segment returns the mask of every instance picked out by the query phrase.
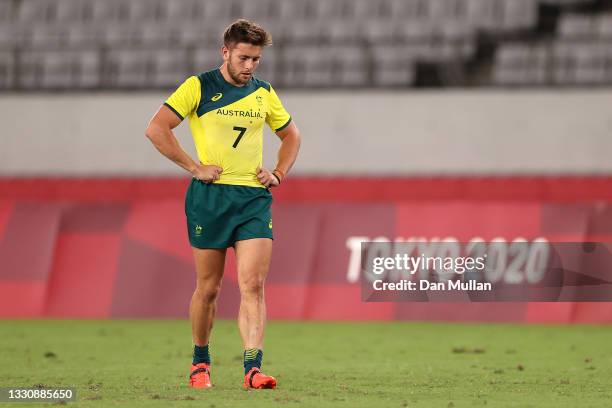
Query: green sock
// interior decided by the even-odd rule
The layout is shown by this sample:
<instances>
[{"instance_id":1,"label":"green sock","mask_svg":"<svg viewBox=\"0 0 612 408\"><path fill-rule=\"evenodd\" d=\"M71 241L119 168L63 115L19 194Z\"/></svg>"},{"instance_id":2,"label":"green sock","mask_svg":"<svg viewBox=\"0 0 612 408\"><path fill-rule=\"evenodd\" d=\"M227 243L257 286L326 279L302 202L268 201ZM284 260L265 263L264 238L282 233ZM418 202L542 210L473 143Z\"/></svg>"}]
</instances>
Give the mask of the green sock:
<instances>
[{"instance_id":1,"label":"green sock","mask_svg":"<svg viewBox=\"0 0 612 408\"><path fill-rule=\"evenodd\" d=\"M210 364L211 362L210 354L209 350L209 346L208 344L204 346L202 346L194 345L193 357L193 361L192 364L196 364L203 363Z\"/></svg>"},{"instance_id":2,"label":"green sock","mask_svg":"<svg viewBox=\"0 0 612 408\"><path fill-rule=\"evenodd\" d=\"M263 356L263 351L259 349L254 348L248 349L244 351L244 369L246 374L254 367L261 368Z\"/></svg>"}]
</instances>

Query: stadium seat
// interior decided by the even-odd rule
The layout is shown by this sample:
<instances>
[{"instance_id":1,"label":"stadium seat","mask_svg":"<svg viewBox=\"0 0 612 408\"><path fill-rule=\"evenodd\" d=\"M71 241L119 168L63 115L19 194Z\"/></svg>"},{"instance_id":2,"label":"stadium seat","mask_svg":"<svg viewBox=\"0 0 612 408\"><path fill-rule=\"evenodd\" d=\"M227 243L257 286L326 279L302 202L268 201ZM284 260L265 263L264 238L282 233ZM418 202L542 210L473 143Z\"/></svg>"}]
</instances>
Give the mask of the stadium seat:
<instances>
[{"instance_id":1,"label":"stadium seat","mask_svg":"<svg viewBox=\"0 0 612 408\"><path fill-rule=\"evenodd\" d=\"M603 40L612 40L612 14L606 14L599 17L597 25L597 33L599 38Z\"/></svg>"},{"instance_id":2,"label":"stadium seat","mask_svg":"<svg viewBox=\"0 0 612 408\"><path fill-rule=\"evenodd\" d=\"M319 21L299 20L291 23L290 27L283 31L285 41L299 46L302 45L310 45L325 42L327 38L325 34L328 27L329 22L323 21Z\"/></svg>"},{"instance_id":3,"label":"stadium seat","mask_svg":"<svg viewBox=\"0 0 612 408\"><path fill-rule=\"evenodd\" d=\"M493 76L494 82L499 85L539 85L544 84L548 81L547 74L549 61L547 46L533 46L521 44L514 44L510 43L502 46L497 51L495 58L495 66Z\"/></svg>"},{"instance_id":4,"label":"stadium seat","mask_svg":"<svg viewBox=\"0 0 612 408\"><path fill-rule=\"evenodd\" d=\"M205 21L226 20L226 21L233 20L242 16L238 15L239 9L232 0L224 0L222 1L208 1L204 2L204 15Z\"/></svg>"},{"instance_id":5,"label":"stadium seat","mask_svg":"<svg viewBox=\"0 0 612 408\"><path fill-rule=\"evenodd\" d=\"M103 1L93 1L91 4L91 17L92 21L99 24L115 22L125 17L126 13L126 2L122 2L117 0L107 0Z\"/></svg>"},{"instance_id":6,"label":"stadium seat","mask_svg":"<svg viewBox=\"0 0 612 408\"><path fill-rule=\"evenodd\" d=\"M71 24L82 22L91 19L91 8L92 6L91 1L83 0L57 0L53 21L56 23Z\"/></svg>"},{"instance_id":7,"label":"stadium seat","mask_svg":"<svg viewBox=\"0 0 612 408\"><path fill-rule=\"evenodd\" d=\"M313 15L313 18L318 20L322 19L330 21L339 20L346 18L346 13L348 6L346 1L342 0L320 0L316 1L313 1L311 6Z\"/></svg>"},{"instance_id":8,"label":"stadium seat","mask_svg":"<svg viewBox=\"0 0 612 408\"><path fill-rule=\"evenodd\" d=\"M506 86L512 86L519 85L527 83L527 79L524 71L520 70L511 69L505 66L500 65L496 65L494 69L493 76L493 82L495 85Z\"/></svg>"},{"instance_id":9,"label":"stadium seat","mask_svg":"<svg viewBox=\"0 0 612 408\"><path fill-rule=\"evenodd\" d=\"M413 21L417 20L426 21L430 21L429 12L429 3L425 0L390 0L388 4L382 3L379 8L378 18L404 20Z\"/></svg>"},{"instance_id":10,"label":"stadium seat","mask_svg":"<svg viewBox=\"0 0 612 408\"><path fill-rule=\"evenodd\" d=\"M404 22L398 23L380 19L372 19L364 22L363 29L364 35L369 44L388 43L395 43L398 39L398 33L399 27L406 27L411 26L412 22Z\"/></svg>"},{"instance_id":11,"label":"stadium seat","mask_svg":"<svg viewBox=\"0 0 612 408\"><path fill-rule=\"evenodd\" d=\"M15 12L14 1L0 1L0 23L4 24L15 21Z\"/></svg>"},{"instance_id":12,"label":"stadium seat","mask_svg":"<svg viewBox=\"0 0 612 408\"><path fill-rule=\"evenodd\" d=\"M100 33L101 37L100 38L101 45L112 47L119 47L137 45L142 42L142 29L141 25L135 24L129 24L122 22L116 22L114 23L105 25Z\"/></svg>"},{"instance_id":13,"label":"stadium seat","mask_svg":"<svg viewBox=\"0 0 612 408\"><path fill-rule=\"evenodd\" d=\"M14 71L15 65L14 60L14 56L12 52L2 51L0 54L0 89L9 89L14 86Z\"/></svg>"},{"instance_id":14,"label":"stadium seat","mask_svg":"<svg viewBox=\"0 0 612 408\"><path fill-rule=\"evenodd\" d=\"M397 47L389 46L384 47L377 47L373 49L374 57L372 60L374 64L373 69L373 82L380 86L401 86L408 87L413 82L415 73L413 56L408 52L401 52Z\"/></svg>"},{"instance_id":15,"label":"stadium seat","mask_svg":"<svg viewBox=\"0 0 612 408\"><path fill-rule=\"evenodd\" d=\"M260 21L263 19L271 19L278 16L278 0L249 0L251 1L240 2L236 4L236 13L242 17L251 20Z\"/></svg>"},{"instance_id":16,"label":"stadium seat","mask_svg":"<svg viewBox=\"0 0 612 408\"><path fill-rule=\"evenodd\" d=\"M469 0L449 0L447 8L448 15L444 18L464 23L468 23L469 19L468 11L469 7Z\"/></svg>"},{"instance_id":17,"label":"stadium seat","mask_svg":"<svg viewBox=\"0 0 612 408\"><path fill-rule=\"evenodd\" d=\"M343 8L344 10L344 18L348 20L360 22L370 19L380 19L386 13L385 10L389 9L389 14L391 5L389 1L385 2L380 2L368 0L347 0Z\"/></svg>"},{"instance_id":18,"label":"stadium seat","mask_svg":"<svg viewBox=\"0 0 612 408\"><path fill-rule=\"evenodd\" d=\"M40 87L45 88L56 89L60 88L69 89L75 87L80 87L85 88L97 86L99 81L99 59L97 53L92 51L84 52L58 51L60 52L44 52L40 54L42 69L42 73L40 81Z\"/></svg>"},{"instance_id":19,"label":"stadium seat","mask_svg":"<svg viewBox=\"0 0 612 408\"><path fill-rule=\"evenodd\" d=\"M325 36L330 44L362 44L365 39L361 24L354 21L346 20L338 20L324 27L325 31Z\"/></svg>"},{"instance_id":20,"label":"stadium seat","mask_svg":"<svg viewBox=\"0 0 612 408\"><path fill-rule=\"evenodd\" d=\"M537 0L471 0L472 4L472 18L477 27L484 29L488 31L503 33L508 31L526 29L534 27L537 20Z\"/></svg>"},{"instance_id":21,"label":"stadium seat","mask_svg":"<svg viewBox=\"0 0 612 408\"><path fill-rule=\"evenodd\" d=\"M494 21L494 17L495 9L499 7L499 3L494 0L469 0L466 6L466 14L468 22L471 26L481 29L483 28L487 29L491 28L495 28Z\"/></svg>"},{"instance_id":22,"label":"stadium seat","mask_svg":"<svg viewBox=\"0 0 612 408\"><path fill-rule=\"evenodd\" d=\"M465 42L461 41L451 42L443 40L437 40L432 42L428 48L421 46L417 48L416 45L413 49L427 50L419 53L420 59L426 62L439 62L441 63L446 61L451 62L451 61L460 62L466 59L475 52L472 42Z\"/></svg>"},{"instance_id":23,"label":"stadium seat","mask_svg":"<svg viewBox=\"0 0 612 408\"><path fill-rule=\"evenodd\" d=\"M160 3L160 18L172 22L190 20L201 20L204 15L204 4L202 1L192 0L167 0Z\"/></svg>"},{"instance_id":24,"label":"stadium seat","mask_svg":"<svg viewBox=\"0 0 612 408\"><path fill-rule=\"evenodd\" d=\"M606 48L606 56L605 71L606 69L605 78L605 83L608 84L612 83L612 46L608 45Z\"/></svg>"},{"instance_id":25,"label":"stadium seat","mask_svg":"<svg viewBox=\"0 0 612 408\"><path fill-rule=\"evenodd\" d=\"M605 66L606 62L606 51L602 44L596 43L591 43L591 44L574 47L575 69L575 80L577 84L592 85L601 84L605 81L606 75L606 70Z\"/></svg>"},{"instance_id":26,"label":"stadium seat","mask_svg":"<svg viewBox=\"0 0 612 408\"><path fill-rule=\"evenodd\" d=\"M550 55L550 47L545 44L535 44L530 46L530 57L526 71L527 80L526 84L536 85L538 86L547 84L551 82L550 77L551 58Z\"/></svg>"},{"instance_id":27,"label":"stadium seat","mask_svg":"<svg viewBox=\"0 0 612 408\"><path fill-rule=\"evenodd\" d=\"M147 21L146 23L140 25L139 39L143 46L147 48L152 47L152 48L170 46L175 46L180 40L179 31L182 29L174 24Z\"/></svg>"},{"instance_id":28,"label":"stadium seat","mask_svg":"<svg viewBox=\"0 0 612 408\"><path fill-rule=\"evenodd\" d=\"M20 37L20 45L28 49L37 50L42 50L50 48L59 48L67 43L68 35L68 27L65 25L32 24L22 29Z\"/></svg>"},{"instance_id":29,"label":"stadium seat","mask_svg":"<svg viewBox=\"0 0 612 408\"><path fill-rule=\"evenodd\" d=\"M69 48L77 47L87 47L92 48L100 45L103 34L103 27L98 25L82 23L84 24L72 24L68 26L66 42Z\"/></svg>"},{"instance_id":30,"label":"stadium seat","mask_svg":"<svg viewBox=\"0 0 612 408\"><path fill-rule=\"evenodd\" d=\"M420 42L427 43L433 39L436 31L442 27L430 24L426 21L413 20L405 24L399 23L396 28L396 32L395 32L397 41L401 43L408 43L412 44Z\"/></svg>"},{"instance_id":31,"label":"stadium seat","mask_svg":"<svg viewBox=\"0 0 612 408\"><path fill-rule=\"evenodd\" d=\"M501 28L508 30L527 29L532 28L535 26L537 19L537 0L503 0L503 17L501 20Z\"/></svg>"},{"instance_id":32,"label":"stadium seat","mask_svg":"<svg viewBox=\"0 0 612 408\"><path fill-rule=\"evenodd\" d=\"M552 70L551 79L554 84L575 83L574 77L575 67L575 61L573 57L571 44L563 42L559 42L551 45L552 57Z\"/></svg>"},{"instance_id":33,"label":"stadium seat","mask_svg":"<svg viewBox=\"0 0 612 408\"><path fill-rule=\"evenodd\" d=\"M220 60L221 62L220 46L209 47L203 47L196 49L193 55L193 69L194 73L204 72L217 67L221 65Z\"/></svg>"},{"instance_id":34,"label":"stadium seat","mask_svg":"<svg viewBox=\"0 0 612 408\"><path fill-rule=\"evenodd\" d=\"M592 42L588 43L557 43L554 47L554 78L555 82L562 84L590 85L603 84L609 76L609 49L607 45L597 42Z\"/></svg>"},{"instance_id":35,"label":"stadium seat","mask_svg":"<svg viewBox=\"0 0 612 408\"><path fill-rule=\"evenodd\" d=\"M441 22L432 28L433 34L442 38L447 41L453 42L466 41L474 42L474 29L466 21L452 19Z\"/></svg>"},{"instance_id":36,"label":"stadium seat","mask_svg":"<svg viewBox=\"0 0 612 408\"><path fill-rule=\"evenodd\" d=\"M507 44L500 46L497 50L495 63L497 65L509 68L518 68L528 62L530 51L529 47L523 44L518 43L516 44Z\"/></svg>"},{"instance_id":37,"label":"stadium seat","mask_svg":"<svg viewBox=\"0 0 612 408\"><path fill-rule=\"evenodd\" d=\"M27 51L20 54L19 64L20 70L17 84L16 85L24 89L36 89L40 88L42 77L42 61L43 57L41 53L37 52Z\"/></svg>"},{"instance_id":38,"label":"stadium seat","mask_svg":"<svg viewBox=\"0 0 612 408\"><path fill-rule=\"evenodd\" d=\"M368 69L366 65L366 58L363 47L355 46L336 46L328 48L331 56L333 67L335 74L334 78L337 83L342 86L363 86L367 85L368 79Z\"/></svg>"},{"instance_id":39,"label":"stadium seat","mask_svg":"<svg viewBox=\"0 0 612 408\"><path fill-rule=\"evenodd\" d=\"M67 88L71 87L73 79L74 63L72 59L73 55L65 52L47 52L42 55L42 72L41 87L46 88Z\"/></svg>"},{"instance_id":40,"label":"stadium seat","mask_svg":"<svg viewBox=\"0 0 612 408\"><path fill-rule=\"evenodd\" d=\"M386 87L402 87L406 88L413 84L415 73L414 66L402 66L393 68L389 67L379 68L374 73L373 81L376 85Z\"/></svg>"},{"instance_id":41,"label":"stadium seat","mask_svg":"<svg viewBox=\"0 0 612 408\"><path fill-rule=\"evenodd\" d=\"M175 87L193 73L188 72L187 68L184 63L186 60L186 52L183 50L176 50L167 49L155 51L152 57L154 66L151 81L153 86L158 87L163 87L168 88Z\"/></svg>"},{"instance_id":42,"label":"stadium seat","mask_svg":"<svg viewBox=\"0 0 612 408\"><path fill-rule=\"evenodd\" d=\"M100 74L101 70L100 68L101 62L99 53L94 51L78 52L77 65L77 71L74 77L74 82L78 84L78 86L85 88L94 88L100 86Z\"/></svg>"},{"instance_id":43,"label":"stadium seat","mask_svg":"<svg viewBox=\"0 0 612 408\"><path fill-rule=\"evenodd\" d=\"M130 0L126 2L125 16L121 16L123 17L131 22L147 21L160 19L162 10L161 2L157 0Z\"/></svg>"},{"instance_id":44,"label":"stadium seat","mask_svg":"<svg viewBox=\"0 0 612 408\"><path fill-rule=\"evenodd\" d=\"M23 0L20 2L16 3L17 7L17 21L21 23L25 23L46 22L51 20L55 13L56 2L52 0Z\"/></svg>"},{"instance_id":45,"label":"stadium seat","mask_svg":"<svg viewBox=\"0 0 612 408\"><path fill-rule=\"evenodd\" d=\"M151 86L151 79L154 68L154 64L152 60L152 52L141 50L113 50L108 54L108 59L110 70L109 85L114 87L143 88Z\"/></svg>"},{"instance_id":46,"label":"stadium seat","mask_svg":"<svg viewBox=\"0 0 612 408\"><path fill-rule=\"evenodd\" d=\"M19 43L19 39L18 26L11 24L0 24L0 50L5 49L11 49Z\"/></svg>"},{"instance_id":47,"label":"stadium seat","mask_svg":"<svg viewBox=\"0 0 612 408\"><path fill-rule=\"evenodd\" d=\"M455 12L455 8L458 2L455 0L431 0L424 2L426 19L435 23L445 22L449 19L456 19Z\"/></svg>"},{"instance_id":48,"label":"stadium seat","mask_svg":"<svg viewBox=\"0 0 612 408\"><path fill-rule=\"evenodd\" d=\"M330 86L334 84L334 67L329 63L333 57L333 51L327 47L306 46L298 48L291 48L284 50L283 57L284 76L281 82L286 85L300 87L309 87L307 86L319 87Z\"/></svg>"},{"instance_id":49,"label":"stadium seat","mask_svg":"<svg viewBox=\"0 0 612 408\"><path fill-rule=\"evenodd\" d=\"M302 0L284 0L277 3L278 7L279 19L282 21L298 21L313 17L314 13L311 2Z\"/></svg>"},{"instance_id":50,"label":"stadium seat","mask_svg":"<svg viewBox=\"0 0 612 408\"><path fill-rule=\"evenodd\" d=\"M555 5L562 6L571 6L583 4L592 2L592 0L538 0L543 4Z\"/></svg>"},{"instance_id":51,"label":"stadium seat","mask_svg":"<svg viewBox=\"0 0 612 408\"><path fill-rule=\"evenodd\" d=\"M186 47L215 46L216 47L221 45L222 39L222 34L226 24L224 21L217 21L205 25L194 23L184 24L177 28L176 34L178 45Z\"/></svg>"},{"instance_id":52,"label":"stadium seat","mask_svg":"<svg viewBox=\"0 0 612 408\"><path fill-rule=\"evenodd\" d=\"M560 21L557 30L560 38L570 40L590 38L596 35L596 31L597 27L593 18L587 15L569 14L563 16Z\"/></svg>"}]
</instances>

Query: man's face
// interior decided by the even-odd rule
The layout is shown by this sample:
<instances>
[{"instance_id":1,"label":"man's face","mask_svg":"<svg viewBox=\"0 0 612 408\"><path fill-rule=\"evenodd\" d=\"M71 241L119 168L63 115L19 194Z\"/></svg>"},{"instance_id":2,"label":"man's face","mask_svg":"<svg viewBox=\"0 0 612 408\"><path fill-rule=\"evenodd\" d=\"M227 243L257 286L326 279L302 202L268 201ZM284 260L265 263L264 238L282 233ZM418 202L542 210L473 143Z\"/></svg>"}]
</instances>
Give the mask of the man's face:
<instances>
[{"instance_id":1,"label":"man's face","mask_svg":"<svg viewBox=\"0 0 612 408\"><path fill-rule=\"evenodd\" d=\"M230 46L229 48L224 46L222 50L224 60L227 64L228 72L233 81L240 85L246 84L249 80L259 64L263 47L245 43L238 43Z\"/></svg>"}]
</instances>

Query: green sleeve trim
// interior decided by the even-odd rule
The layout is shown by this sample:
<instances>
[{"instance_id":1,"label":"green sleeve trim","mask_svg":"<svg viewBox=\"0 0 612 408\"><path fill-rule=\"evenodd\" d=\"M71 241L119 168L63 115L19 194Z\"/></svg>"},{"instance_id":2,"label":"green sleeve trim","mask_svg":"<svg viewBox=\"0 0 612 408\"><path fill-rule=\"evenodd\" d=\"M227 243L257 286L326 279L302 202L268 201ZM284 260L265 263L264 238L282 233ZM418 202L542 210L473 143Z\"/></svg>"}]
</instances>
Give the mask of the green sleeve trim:
<instances>
[{"instance_id":1,"label":"green sleeve trim","mask_svg":"<svg viewBox=\"0 0 612 408\"><path fill-rule=\"evenodd\" d=\"M166 102L164 102L165 107L166 106L173 112L182 120L180 121L184 120L184 117L176 110L169 104Z\"/></svg>"},{"instance_id":2,"label":"green sleeve trim","mask_svg":"<svg viewBox=\"0 0 612 408\"><path fill-rule=\"evenodd\" d=\"M292 119L291 116L288 121L283 125L279 128L274 131L277 132L284 130L282 129L284 129L291 123Z\"/></svg>"}]
</instances>

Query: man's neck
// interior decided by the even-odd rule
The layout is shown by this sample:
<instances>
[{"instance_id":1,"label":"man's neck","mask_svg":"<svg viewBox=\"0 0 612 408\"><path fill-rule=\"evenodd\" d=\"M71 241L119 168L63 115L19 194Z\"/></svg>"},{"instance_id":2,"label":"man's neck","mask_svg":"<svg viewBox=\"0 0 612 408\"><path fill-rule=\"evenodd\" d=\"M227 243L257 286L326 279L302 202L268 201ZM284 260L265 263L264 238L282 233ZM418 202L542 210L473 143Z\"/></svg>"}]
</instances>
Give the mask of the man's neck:
<instances>
[{"instance_id":1,"label":"man's neck","mask_svg":"<svg viewBox=\"0 0 612 408\"><path fill-rule=\"evenodd\" d=\"M229 74L227 63L224 62L220 68L220 71L224 79L229 83L237 87L241 87L245 85L246 84L241 84L234 81Z\"/></svg>"}]
</instances>

